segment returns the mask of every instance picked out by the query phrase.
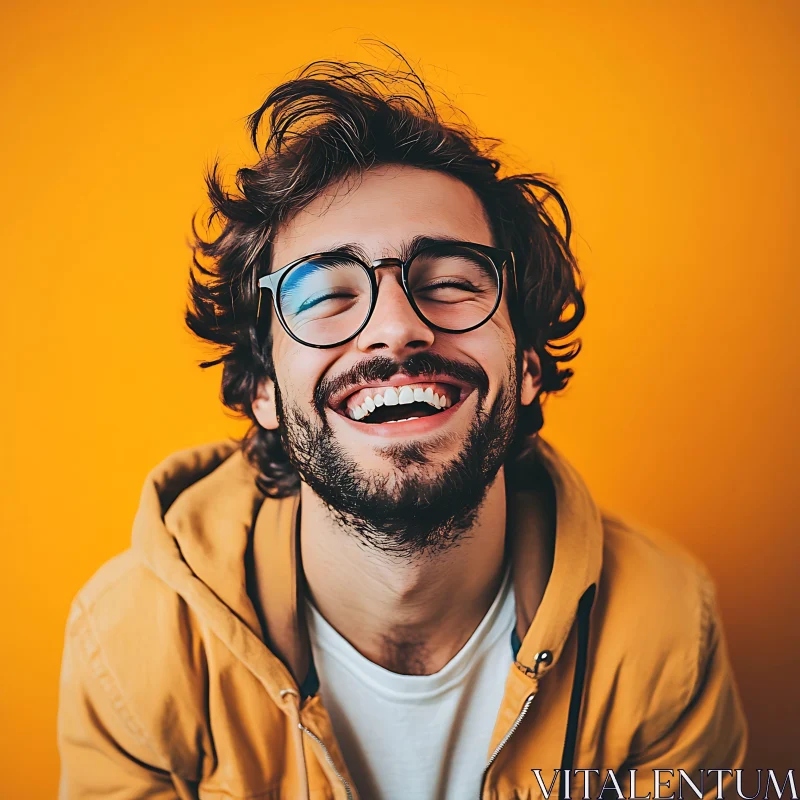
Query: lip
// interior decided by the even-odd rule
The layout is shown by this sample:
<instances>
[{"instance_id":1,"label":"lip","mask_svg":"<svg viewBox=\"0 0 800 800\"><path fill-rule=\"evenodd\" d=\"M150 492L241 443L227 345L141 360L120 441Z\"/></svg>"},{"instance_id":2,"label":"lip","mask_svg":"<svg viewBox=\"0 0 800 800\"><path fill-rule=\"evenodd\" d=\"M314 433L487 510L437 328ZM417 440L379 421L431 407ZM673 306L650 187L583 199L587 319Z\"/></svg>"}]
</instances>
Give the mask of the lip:
<instances>
[{"instance_id":1,"label":"lip","mask_svg":"<svg viewBox=\"0 0 800 800\"><path fill-rule=\"evenodd\" d=\"M450 421L472 395L478 393L474 387L465 394L463 390L460 399L450 407L431 415L404 422L365 423L351 418L332 409L335 416L360 433L386 438L402 438L408 436L416 436L434 433L441 427ZM368 386L388 386L397 384L385 383L376 383ZM405 376L405 382L408 382L408 376ZM445 382L440 377L439 382ZM359 386L357 390L365 387Z\"/></svg>"},{"instance_id":2,"label":"lip","mask_svg":"<svg viewBox=\"0 0 800 800\"><path fill-rule=\"evenodd\" d=\"M441 383L459 388L460 395L458 403L454 403L450 408L454 408L470 394L477 387L473 385L441 373L432 373L412 376L405 373L398 373L387 380L362 383L348 387L347 389L332 396L328 401L329 408L337 413L340 413L349 397L356 392L365 389L395 387L412 383ZM370 427L376 427L373 423Z\"/></svg>"}]
</instances>

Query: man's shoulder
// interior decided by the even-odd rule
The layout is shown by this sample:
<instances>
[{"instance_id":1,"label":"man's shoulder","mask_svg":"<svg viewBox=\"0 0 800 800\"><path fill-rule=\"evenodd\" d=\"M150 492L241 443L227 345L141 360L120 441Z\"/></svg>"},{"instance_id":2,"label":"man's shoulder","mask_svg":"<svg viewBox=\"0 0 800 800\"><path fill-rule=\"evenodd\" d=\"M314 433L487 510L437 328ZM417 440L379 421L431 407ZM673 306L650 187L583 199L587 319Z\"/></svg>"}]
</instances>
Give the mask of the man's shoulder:
<instances>
[{"instance_id":1,"label":"man's shoulder","mask_svg":"<svg viewBox=\"0 0 800 800\"><path fill-rule=\"evenodd\" d=\"M610 513L603 513L604 546L602 571L597 593L596 610L601 634L597 643L597 660L607 668L605 672L622 681L634 707L638 707L650 726L663 727L690 702L700 683L715 641L715 628L718 624L714 584L705 566L679 542L665 533L631 524Z\"/></svg>"},{"instance_id":2,"label":"man's shoulder","mask_svg":"<svg viewBox=\"0 0 800 800\"><path fill-rule=\"evenodd\" d=\"M603 509L601 513L604 537L603 558L604 572L609 571L637 584L649 585L650 590L658 588L664 591L673 591L679 594L690 586L711 585L711 577L702 562L674 537L660 530L633 523Z\"/></svg>"},{"instance_id":3,"label":"man's shoulder","mask_svg":"<svg viewBox=\"0 0 800 800\"><path fill-rule=\"evenodd\" d=\"M181 596L150 570L134 550L129 549L112 558L101 566L76 594L71 607L66 629L66 638L75 642L86 656L96 651L101 662L107 665L128 690L134 690L139 678L150 680L153 674L174 675L180 680L185 680L187 671L196 668L198 654L202 646L202 633L192 611Z\"/></svg>"},{"instance_id":4,"label":"man's shoulder","mask_svg":"<svg viewBox=\"0 0 800 800\"><path fill-rule=\"evenodd\" d=\"M183 774L194 774L196 763L194 746L204 729L203 695L206 682L206 659L203 633L183 599L148 568L134 551L128 550L104 563L77 593L72 603L65 633L65 665L62 671L62 691L87 696L102 724L129 737L131 746L138 742L156 765Z\"/></svg>"},{"instance_id":5,"label":"man's shoulder","mask_svg":"<svg viewBox=\"0 0 800 800\"><path fill-rule=\"evenodd\" d=\"M699 559L674 538L663 532L630 523L613 514L602 512L604 537L603 562L599 593L607 598L607 603L625 619L628 628L648 644L662 647L700 645L706 634L714 601L714 584L706 568Z\"/></svg>"},{"instance_id":6,"label":"man's shoulder","mask_svg":"<svg viewBox=\"0 0 800 800\"><path fill-rule=\"evenodd\" d=\"M77 592L72 603L71 620L83 617L90 619L95 633L100 638L123 628L132 633L131 627L140 623L152 627L155 621L175 620L175 615L164 612L176 611L183 602L177 593L156 576L142 560L141 556L132 549L127 549L103 563Z\"/></svg>"}]
</instances>

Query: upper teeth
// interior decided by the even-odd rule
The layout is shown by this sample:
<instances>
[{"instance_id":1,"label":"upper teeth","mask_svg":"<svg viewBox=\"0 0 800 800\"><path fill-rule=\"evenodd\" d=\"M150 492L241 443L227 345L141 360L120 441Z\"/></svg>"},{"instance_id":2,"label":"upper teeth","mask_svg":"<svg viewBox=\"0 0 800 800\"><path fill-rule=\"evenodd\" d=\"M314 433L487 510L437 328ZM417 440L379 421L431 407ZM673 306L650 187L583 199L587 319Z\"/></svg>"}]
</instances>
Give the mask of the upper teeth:
<instances>
[{"instance_id":1,"label":"upper teeth","mask_svg":"<svg viewBox=\"0 0 800 800\"><path fill-rule=\"evenodd\" d=\"M405 385L398 388L392 387L376 388L365 398L361 405L348 408L348 413L354 419L359 420L367 416L377 407L404 404L410 404L414 402L425 402L438 409L448 408L452 403L444 393L439 394L435 392L431 386L423 389L420 385Z\"/></svg>"}]
</instances>

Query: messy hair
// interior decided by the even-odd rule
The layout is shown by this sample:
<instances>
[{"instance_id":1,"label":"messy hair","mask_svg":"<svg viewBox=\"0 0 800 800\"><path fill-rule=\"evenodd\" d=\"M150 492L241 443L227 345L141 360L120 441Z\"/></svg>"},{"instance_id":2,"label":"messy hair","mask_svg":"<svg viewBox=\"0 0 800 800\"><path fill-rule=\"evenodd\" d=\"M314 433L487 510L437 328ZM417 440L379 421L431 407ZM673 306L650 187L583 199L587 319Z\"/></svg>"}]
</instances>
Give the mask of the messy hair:
<instances>
[{"instance_id":1,"label":"messy hair","mask_svg":"<svg viewBox=\"0 0 800 800\"><path fill-rule=\"evenodd\" d=\"M518 350L533 348L541 360L542 394L563 390L574 371L566 365L580 352L580 340L572 336L585 314L582 277L570 247L571 220L566 204L553 181L538 173L502 175L500 162L493 156L498 140L478 136L462 116L446 120L422 80L408 65L391 71L351 62L317 61L301 70L296 77L277 86L246 122L258 158L255 164L238 169L234 189L225 187L218 160L208 168L205 178L211 209L202 233L193 219L193 258L186 323L195 335L218 348L219 357L201 363L202 368L223 364L221 398L226 407L252 420L240 446L259 472L259 486L268 496L281 497L296 491L300 481L283 448L279 433L260 427L251 408L262 380L275 377L271 336L258 336L255 325L260 278L270 270L271 242L280 225L333 184L378 165L399 164L441 172L462 181L476 193L486 211L497 247L514 251L519 295L510 299ZM531 405L519 409L519 437L537 433L543 424L541 393Z\"/></svg>"}]
</instances>

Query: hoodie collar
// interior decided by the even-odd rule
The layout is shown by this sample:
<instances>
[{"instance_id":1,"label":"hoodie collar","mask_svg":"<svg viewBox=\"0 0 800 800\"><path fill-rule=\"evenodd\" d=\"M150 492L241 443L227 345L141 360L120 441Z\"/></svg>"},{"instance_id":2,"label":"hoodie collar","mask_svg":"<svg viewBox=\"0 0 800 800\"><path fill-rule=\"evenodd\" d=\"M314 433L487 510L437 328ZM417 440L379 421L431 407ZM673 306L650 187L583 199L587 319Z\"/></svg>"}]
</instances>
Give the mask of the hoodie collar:
<instances>
[{"instance_id":1,"label":"hoodie collar","mask_svg":"<svg viewBox=\"0 0 800 800\"><path fill-rule=\"evenodd\" d=\"M152 470L145 481L133 528L132 546L147 566L183 599L192 613L231 650L261 683L278 707L288 704L281 690L293 687L294 680L285 665L264 646L257 614L248 594L246 561L254 518L263 504L263 496L255 485L256 471L247 461L236 442L231 441L206 445L175 453Z\"/></svg>"},{"instance_id":2,"label":"hoodie collar","mask_svg":"<svg viewBox=\"0 0 800 800\"><path fill-rule=\"evenodd\" d=\"M134 525L133 544L151 570L172 587L257 676L281 706L280 691L302 682L310 663L307 631L302 615L302 571L299 561L298 532L299 497L266 500L255 484L257 472L235 442L222 442L175 453L155 468L145 482ZM528 449L507 472L508 538L517 607L517 631L522 643L516 660L530 668L538 652L549 650L554 657L538 671L540 676L557 662L573 624L581 595L599 578L602 553L602 526L599 512L581 478L557 450L539 436L531 438ZM543 536L551 535L556 527L552 569L543 596L533 590ZM254 544L261 553L257 587L252 570Z\"/></svg>"},{"instance_id":3,"label":"hoodie collar","mask_svg":"<svg viewBox=\"0 0 800 800\"><path fill-rule=\"evenodd\" d=\"M560 452L541 437L537 436L531 440L529 448L517 461L511 473L508 490L509 514L508 536L510 541L517 608L517 630L522 643L516 661L532 669L538 654L546 650L553 655L549 661L536 666L539 678L558 662L577 614L579 602L588 588L598 583L602 566L603 532L601 514L583 480ZM552 568L542 597L533 596L527 575L534 574L535 560L540 552L538 543L543 535L554 535L555 539Z\"/></svg>"}]
</instances>

